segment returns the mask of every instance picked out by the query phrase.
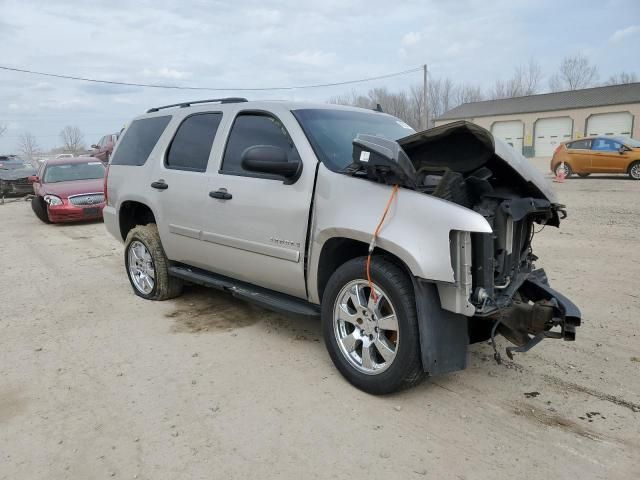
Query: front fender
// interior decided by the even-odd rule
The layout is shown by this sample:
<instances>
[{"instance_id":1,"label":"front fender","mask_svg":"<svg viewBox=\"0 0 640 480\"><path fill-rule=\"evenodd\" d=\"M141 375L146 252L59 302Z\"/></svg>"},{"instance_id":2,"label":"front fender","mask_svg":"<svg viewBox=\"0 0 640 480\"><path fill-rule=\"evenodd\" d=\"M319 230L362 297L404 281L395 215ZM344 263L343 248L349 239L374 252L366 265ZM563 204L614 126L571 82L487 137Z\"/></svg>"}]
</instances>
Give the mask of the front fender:
<instances>
[{"instance_id":1,"label":"front fender","mask_svg":"<svg viewBox=\"0 0 640 480\"><path fill-rule=\"evenodd\" d=\"M491 233L492 229L482 215L453 203L411 190L400 188L377 239L377 246L393 254L406 264L413 276L434 281L453 283L454 279L450 253L450 232L454 230L484 233ZM318 264L323 245L332 238L341 237L362 241L368 244L384 210L392 191L392 187L363 179L332 172L320 165L317 178L312 227L311 245L309 259L309 279L317 279ZM310 280L309 285L310 300L318 302L317 282Z\"/></svg>"}]
</instances>

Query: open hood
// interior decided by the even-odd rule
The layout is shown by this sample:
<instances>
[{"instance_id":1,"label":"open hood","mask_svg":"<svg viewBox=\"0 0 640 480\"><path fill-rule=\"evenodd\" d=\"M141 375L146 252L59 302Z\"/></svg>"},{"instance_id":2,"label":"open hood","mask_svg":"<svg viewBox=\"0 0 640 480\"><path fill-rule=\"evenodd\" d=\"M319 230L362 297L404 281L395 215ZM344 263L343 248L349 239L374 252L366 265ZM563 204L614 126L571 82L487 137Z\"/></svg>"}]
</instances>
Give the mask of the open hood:
<instances>
[{"instance_id":1,"label":"open hood","mask_svg":"<svg viewBox=\"0 0 640 480\"><path fill-rule=\"evenodd\" d=\"M548 181L527 159L503 141L494 137L489 131L475 124L465 121L458 121L416 133L397 141L407 155L416 171L424 168L431 169L449 169L464 175L469 174L483 167L487 167L496 175L502 176L507 182L511 179L513 183L529 190L530 195L538 198L542 197L552 203L557 203L557 198Z\"/></svg>"},{"instance_id":2,"label":"open hood","mask_svg":"<svg viewBox=\"0 0 640 480\"><path fill-rule=\"evenodd\" d=\"M475 124L465 121L458 121L410 135L397 141L391 141L377 136L359 135L354 139L353 162L343 173L360 176L383 183L396 184L422 191L428 182L434 182L436 178L457 176L472 183L478 180L488 181L492 186L503 190L507 189L521 197L529 197L546 200L553 204L557 204L557 198L549 183L531 163L507 144L496 138L487 130Z\"/></svg>"}]
</instances>

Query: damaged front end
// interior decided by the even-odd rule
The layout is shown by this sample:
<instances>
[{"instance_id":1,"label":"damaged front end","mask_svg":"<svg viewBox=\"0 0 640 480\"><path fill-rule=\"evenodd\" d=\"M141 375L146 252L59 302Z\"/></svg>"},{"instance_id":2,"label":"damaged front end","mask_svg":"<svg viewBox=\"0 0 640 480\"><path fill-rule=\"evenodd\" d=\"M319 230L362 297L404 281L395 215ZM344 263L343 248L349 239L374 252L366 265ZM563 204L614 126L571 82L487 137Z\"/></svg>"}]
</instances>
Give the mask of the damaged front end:
<instances>
[{"instance_id":1,"label":"damaged front end","mask_svg":"<svg viewBox=\"0 0 640 480\"><path fill-rule=\"evenodd\" d=\"M0 197L7 195L22 195L34 192L32 184L29 180L30 176L36 175L36 170L20 161L10 157L0 157ZM12 160L10 162L2 159Z\"/></svg>"},{"instance_id":2,"label":"damaged front end","mask_svg":"<svg viewBox=\"0 0 640 480\"><path fill-rule=\"evenodd\" d=\"M532 250L532 240L537 230L547 226L558 227L567 212L559 203L547 180L522 156L483 128L469 122L461 121L430 129L393 142L376 137L361 135L354 140L353 162L344 173L388 184L396 184L461 205L482 215L492 228L492 233L451 232L450 243L455 284L437 285L442 309L467 316L470 343L492 339L496 331L517 346L507 348L507 354L527 351L545 337L575 340L575 328L580 325L581 312L571 301L550 287L545 271L535 268L536 257Z\"/></svg>"}]
</instances>

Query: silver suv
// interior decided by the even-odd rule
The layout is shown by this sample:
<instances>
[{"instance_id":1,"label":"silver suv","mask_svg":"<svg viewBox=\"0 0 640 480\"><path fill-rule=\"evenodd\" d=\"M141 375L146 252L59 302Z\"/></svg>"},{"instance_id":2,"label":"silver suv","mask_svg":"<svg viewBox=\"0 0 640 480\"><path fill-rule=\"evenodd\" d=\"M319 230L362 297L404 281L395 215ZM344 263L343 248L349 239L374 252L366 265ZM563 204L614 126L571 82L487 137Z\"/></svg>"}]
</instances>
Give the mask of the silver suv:
<instances>
[{"instance_id":1,"label":"silver suv","mask_svg":"<svg viewBox=\"0 0 640 480\"><path fill-rule=\"evenodd\" d=\"M469 343L492 340L498 332L516 345L506 351L526 351L545 337L573 340L581 315L577 307L550 287L543 269L535 269L532 248L534 224L558 226L566 214L545 179L519 154L476 124L458 122L417 133L401 120L381 112L341 106L228 98L156 107L129 123L112 156L105 183L106 206L103 213L108 232L125 243L125 267L135 294L150 300L165 300L179 295L185 282L215 287L266 307L296 314L320 316L326 346L336 367L355 386L373 394L389 393L418 383L424 377L465 369Z\"/></svg>"}]
</instances>

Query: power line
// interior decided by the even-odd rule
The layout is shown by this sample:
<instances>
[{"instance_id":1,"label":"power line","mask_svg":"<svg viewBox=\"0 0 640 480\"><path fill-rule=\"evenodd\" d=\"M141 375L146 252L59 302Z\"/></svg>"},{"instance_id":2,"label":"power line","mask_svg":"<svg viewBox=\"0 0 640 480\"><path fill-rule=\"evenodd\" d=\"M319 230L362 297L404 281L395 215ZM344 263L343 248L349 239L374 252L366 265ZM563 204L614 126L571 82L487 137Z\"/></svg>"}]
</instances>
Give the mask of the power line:
<instances>
[{"instance_id":1,"label":"power line","mask_svg":"<svg viewBox=\"0 0 640 480\"><path fill-rule=\"evenodd\" d=\"M124 82L98 79L69 75L58 74L28 70L4 66L0 66L0 70L10 71L27 74L71 80L114 85L143 87L152 88L182 90L219 91L278 91L329 87L360 83L400 76L420 71L424 68L422 66L398 72L360 79L320 84L295 86L247 88L249 87L228 88L183 86Z\"/></svg>"}]
</instances>

